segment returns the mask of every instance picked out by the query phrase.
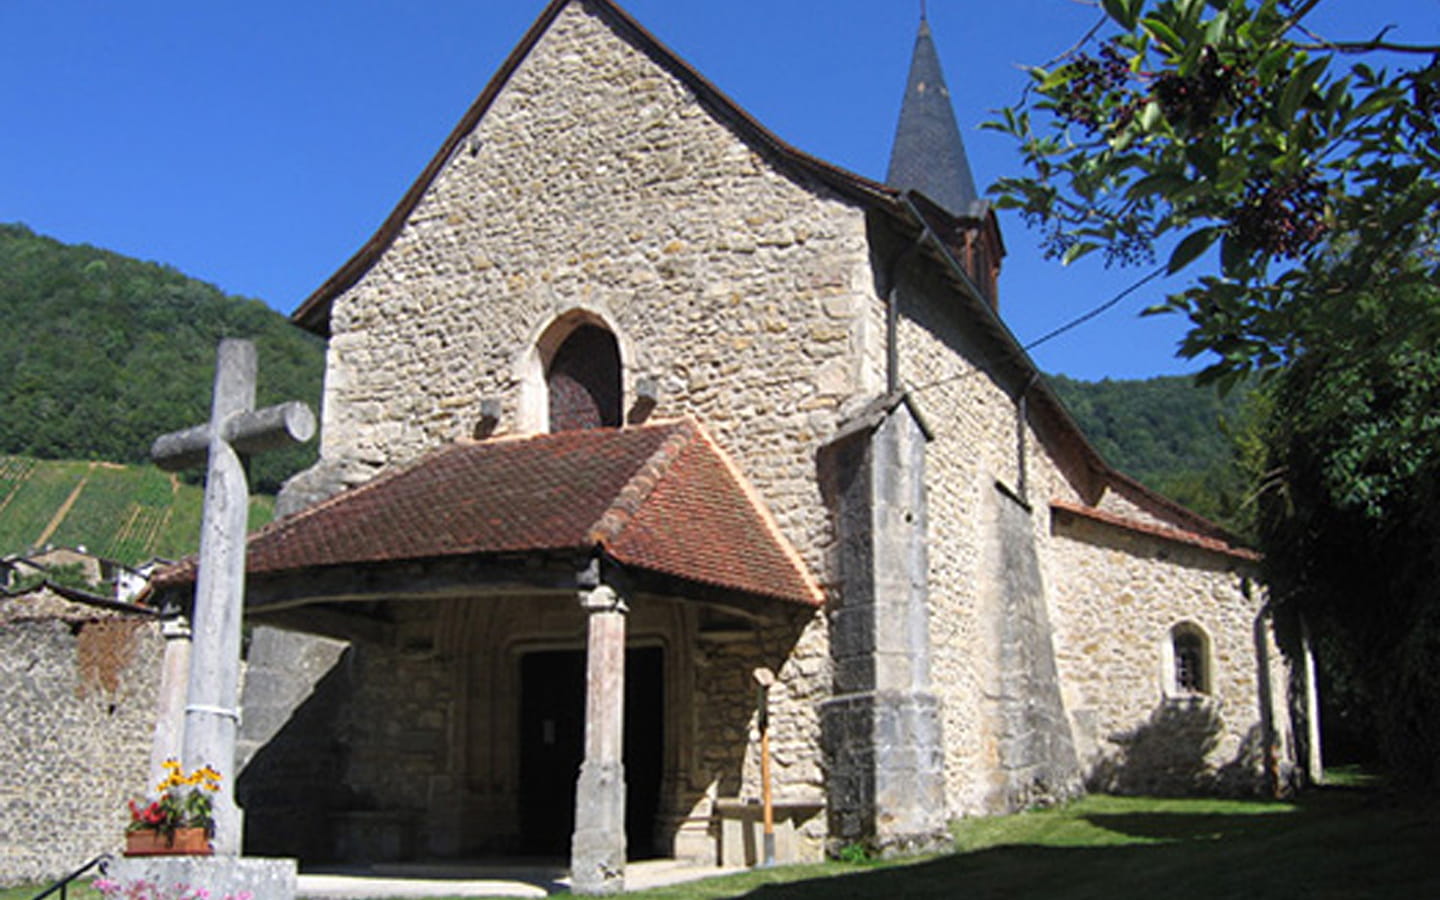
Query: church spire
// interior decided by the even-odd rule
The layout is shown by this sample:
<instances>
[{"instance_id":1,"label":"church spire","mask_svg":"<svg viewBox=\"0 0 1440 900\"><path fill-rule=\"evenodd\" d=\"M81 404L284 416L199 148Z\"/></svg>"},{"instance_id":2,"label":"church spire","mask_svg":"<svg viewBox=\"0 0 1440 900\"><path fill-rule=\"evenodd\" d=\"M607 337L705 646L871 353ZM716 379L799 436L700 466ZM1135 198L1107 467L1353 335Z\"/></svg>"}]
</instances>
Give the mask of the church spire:
<instances>
[{"instance_id":1,"label":"church spire","mask_svg":"<svg viewBox=\"0 0 1440 900\"><path fill-rule=\"evenodd\" d=\"M979 200L963 143L922 2L922 14L886 180L891 187L916 190L958 215L973 215Z\"/></svg>"}]
</instances>

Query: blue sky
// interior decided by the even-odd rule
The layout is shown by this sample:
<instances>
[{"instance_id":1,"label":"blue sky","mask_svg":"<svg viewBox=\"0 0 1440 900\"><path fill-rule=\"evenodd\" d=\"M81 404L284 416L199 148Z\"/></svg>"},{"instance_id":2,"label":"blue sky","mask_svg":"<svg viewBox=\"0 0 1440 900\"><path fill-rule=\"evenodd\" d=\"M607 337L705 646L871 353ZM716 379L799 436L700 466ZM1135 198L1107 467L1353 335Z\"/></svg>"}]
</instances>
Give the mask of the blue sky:
<instances>
[{"instance_id":1,"label":"blue sky","mask_svg":"<svg viewBox=\"0 0 1440 900\"><path fill-rule=\"evenodd\" d=\"M258 0L230 3L165 0L0 0L0 221L26 223L38 232L167 263L232 293L256 297L287 313L347 259L374 231L545 4L543 0ZM815 155L877 180L884 175L919 15L919 0L620 0L637 19L780 137ZM1100 15L1094 6L1075 0L929 0L929 16L978 182L1020 172L1018 156L1007 138L977 129L993 110L1015 101L1026 80L1020 66L1045 62L1074 43ZM1163 285L1138 293L1107 314L1033 352L1042 369L1091 379L1143 377L1198 369L1172 355L1185 323L1173 317L1137 318L1165 290ZM1068 269L1040 258L1036 235L1010 215L1001 221L1009 252L1002 277L1001 313L1024 343L1108 299L1143 273L1107 270L1089 258ZM1394 24L1391 39L1440 43L1440 0L1326 0L1311 21L1332 37L1357 38Z\"/></svg>"}]
</instances>

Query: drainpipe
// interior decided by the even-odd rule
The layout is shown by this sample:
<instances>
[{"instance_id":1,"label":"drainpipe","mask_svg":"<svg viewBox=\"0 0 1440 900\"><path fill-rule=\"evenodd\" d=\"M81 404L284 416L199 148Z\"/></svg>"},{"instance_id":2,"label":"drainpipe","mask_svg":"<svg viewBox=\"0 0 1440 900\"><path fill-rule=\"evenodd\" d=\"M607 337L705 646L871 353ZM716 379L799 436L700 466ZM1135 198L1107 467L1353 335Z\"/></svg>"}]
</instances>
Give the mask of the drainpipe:
<instances>
[{"instance_id":1,"label":"drainpipe","mask_svg":"<svg viewBox=\"0 0 1440 900\"><path fill-rule=\"evenodd\" d=\"M911 243L892 260L887 272L885 297L886 307L886 397L896 393L900 388L898 333L899 322L898 301L900 267L917 252L931 232L925 225L920 237Z\"/></svg>"},{"instance_id":2,"label":"drainpipe","mask_svg":"<svg viewBox=\"0 0 1440 900\"><path fill-rule=\"evenodd\" d=\"M1019 393L1017 399L1017 416L1016 431L1017 453L1017 491L1021 500L1028 504L1028 472L1026 448L1026 424L1028 420L1028 392L1039 379L1039 371L1033 371Z\"/></svg>"}]
</instances>

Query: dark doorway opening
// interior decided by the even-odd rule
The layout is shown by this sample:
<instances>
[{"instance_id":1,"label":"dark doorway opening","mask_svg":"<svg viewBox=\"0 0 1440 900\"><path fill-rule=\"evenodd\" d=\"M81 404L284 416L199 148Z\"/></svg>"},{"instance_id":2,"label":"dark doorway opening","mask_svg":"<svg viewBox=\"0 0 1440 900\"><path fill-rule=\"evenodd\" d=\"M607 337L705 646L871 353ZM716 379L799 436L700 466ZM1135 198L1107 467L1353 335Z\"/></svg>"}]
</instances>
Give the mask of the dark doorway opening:
<instances>
[{"instance_id":1,"label":"dark doorway opening","mask_svg":"<svg viewBox=\"0 0 1440 900\"><path fill-rule=\"evenodd\" d=\"M564 650L528 653L521 658L520 765L520 829L524 852L568 857L574 824L575 787L584 752L585 652ZM661 648L629 648L626 654L625 738L623 756L627 789L626 820L628 858L633 860L657 857L660 852L655 834L660 802L663 762L664 676Z\"/></svg>"}]
</instances>

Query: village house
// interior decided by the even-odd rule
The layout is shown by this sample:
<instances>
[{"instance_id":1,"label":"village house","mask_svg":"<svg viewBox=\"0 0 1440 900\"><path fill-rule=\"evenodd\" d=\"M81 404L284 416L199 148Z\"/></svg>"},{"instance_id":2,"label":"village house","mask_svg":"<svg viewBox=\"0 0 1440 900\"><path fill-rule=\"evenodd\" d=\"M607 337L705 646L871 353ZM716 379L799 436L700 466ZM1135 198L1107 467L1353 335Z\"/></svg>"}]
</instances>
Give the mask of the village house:
<instances>
[{"instance_id":1,"label":"village house","mask_svg":"<svg viewBox=\"0 0 1440 900\"><path fill-rule=\"evenodd\" d=\"M843 170L781 142L609 0L552 0L376 234L294 313L294 322L328 340L320 462L285 486L282 518L250 538L246 613L252 623L344 641L313 652L277 631L251 650L244 721L252 739L240 785L248 852L322 860L474 858L499 852L569 855L582 890L618 885L628 856L754 861L763 773L757 680L773 675L766 720L780 859L812 859L850 843L895 853L943 844L948 819L1062 800L1083 791L1270 791L1292 778L1296 748L1287 667L1274 645L1252 554L1210 523L1115 471L1094 451L1002 320L996 282L1005 250L994 214L976 192L928 26L922 21L886 184ZM265 693L303 668L314 692L265 706ZM194 572L182 567L160 577L160 595L182 603Z\"/></svg>"}]
</instances>

